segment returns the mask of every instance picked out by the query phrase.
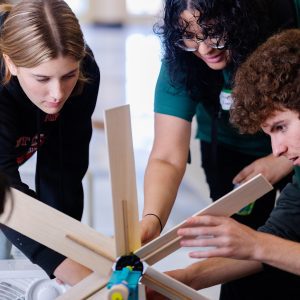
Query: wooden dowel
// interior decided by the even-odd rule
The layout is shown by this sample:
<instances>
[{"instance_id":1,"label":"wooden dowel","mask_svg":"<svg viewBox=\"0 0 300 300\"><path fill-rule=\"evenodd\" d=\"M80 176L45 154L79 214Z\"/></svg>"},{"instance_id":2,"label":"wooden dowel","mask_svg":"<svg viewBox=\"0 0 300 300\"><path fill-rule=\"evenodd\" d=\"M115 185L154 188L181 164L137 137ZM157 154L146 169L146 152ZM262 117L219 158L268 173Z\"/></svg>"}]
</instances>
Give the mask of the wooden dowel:
<instances>
[{"instance_id":1,"label":"wooden dowel","mask_svg":"<svg viewBox=\"0 0 300 300\"><path fill-rule=\"evenodd\" d=\"M79 237L72 234L66 234L66 238L67 238L80 245L94 252L95 253L100 255L108 259L113 262L117 259L108 253L104 251L98 246L87 241Z\"/></svg>"}]
</instances>

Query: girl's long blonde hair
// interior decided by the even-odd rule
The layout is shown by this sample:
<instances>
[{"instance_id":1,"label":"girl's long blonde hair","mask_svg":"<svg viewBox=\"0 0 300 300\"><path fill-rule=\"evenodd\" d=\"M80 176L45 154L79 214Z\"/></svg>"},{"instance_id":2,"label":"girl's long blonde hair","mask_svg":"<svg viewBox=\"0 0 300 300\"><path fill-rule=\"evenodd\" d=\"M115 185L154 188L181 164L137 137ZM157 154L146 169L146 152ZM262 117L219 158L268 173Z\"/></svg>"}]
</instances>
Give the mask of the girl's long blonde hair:
<instances>
[{"instance_id":1,"label":"girl's long blonde hair","mask_svg":"<svg viewBox=\"0 0 300 300\"><path fill-rule=\"evenodd\" d=\"M42 63L61 56L70 56L77 61L81 61L86 54L84 39L78 20L66 2L62 0L23 0L14 6L5 4L0 5L0 14L5 14L5 20L1 28L0 41L0 50L2 54L8 55L13 63L18 67L32 68ZM8 83L11 77L8 67L4 64L5 72L3 83ZM81 72L79 80L84 81L84 77Z\"/></svg>"}]
</instances>

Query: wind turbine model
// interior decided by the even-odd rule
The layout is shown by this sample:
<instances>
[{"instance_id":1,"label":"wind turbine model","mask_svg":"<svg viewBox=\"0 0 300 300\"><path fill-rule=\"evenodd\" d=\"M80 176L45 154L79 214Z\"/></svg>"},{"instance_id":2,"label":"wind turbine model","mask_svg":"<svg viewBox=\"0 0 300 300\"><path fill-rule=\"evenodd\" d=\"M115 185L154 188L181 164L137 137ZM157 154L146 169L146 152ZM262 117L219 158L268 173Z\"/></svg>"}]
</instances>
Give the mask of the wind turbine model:
<instances>
[{"instance_id":1,"label":"wind turbine model","mask_svg":"<svg viewBox=\"0 0 300 300\"><path fill-rule=\"evenodd\" d=\"M116 300L127 299L137 300L136 286L140 276L141 282L171 299L183 299L202 300L207 299L191 288L154 269L151 265L160 260L180 247L180 238L176 233L179 227L185 226L185 221L141 248L138 216L135 170L131 130L129 105L125 105L105 111L105 123L109 156L111 182L113 201L115 229L115 238L104 236L93 229L13 188L7 197L5 212L0 218L0 222L54 250L78 262L94 271L91 275L70 289L57 299L61 300L104 299L112 299ZM271 185L260 174L254 178L194 215L206 214L230 216L272 189ZM135 271L139 274L138 278L134 278L134 287L129 287L127 275ZM120 270L115 270L116 276L110 276L114 263Z\"/></svg>"}]
</instances>

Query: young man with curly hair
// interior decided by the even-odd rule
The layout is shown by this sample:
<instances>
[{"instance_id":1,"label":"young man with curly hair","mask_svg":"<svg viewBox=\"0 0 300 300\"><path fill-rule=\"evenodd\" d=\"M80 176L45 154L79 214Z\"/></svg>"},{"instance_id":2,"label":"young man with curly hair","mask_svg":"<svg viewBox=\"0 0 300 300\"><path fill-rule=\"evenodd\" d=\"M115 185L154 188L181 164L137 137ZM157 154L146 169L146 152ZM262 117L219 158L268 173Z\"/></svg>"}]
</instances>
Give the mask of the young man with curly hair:
<instances>
[{"instance_id":1,"label":"young man with curly hair","mask_svg":"<svg viewBox=\"0 0 300 300\"><path fill-rule=\"evenodd\" d=\"M169 275L196 289L200 289L220 283L236 280L235 288L230 295L232 300L283 299L299 299L300 291L299 281L300 269L300 123L300 29L291 29L269 38L266 43L258 48L237 71L233 93L234 102L231 112L231 121L244 133L255 133L261 129L271 137L273 155L277 157L284 157L292 162L295 168L295 175L292 182L287 185L282 192L267 222L256 231L227 217L204 216L194 217L189 220L190 227L179 229L178 234L183 237L180 245L191 247L210 247L203 250L197 249L189 254L194 258L209 258L203 261L192 264L186 268L170 271ZM211 238L198 239L198 236L207 236ZM252 279L250 287L248 279L250 275ZM157 296L152 299L161 299Z\"/></svg>"}]
</instances>

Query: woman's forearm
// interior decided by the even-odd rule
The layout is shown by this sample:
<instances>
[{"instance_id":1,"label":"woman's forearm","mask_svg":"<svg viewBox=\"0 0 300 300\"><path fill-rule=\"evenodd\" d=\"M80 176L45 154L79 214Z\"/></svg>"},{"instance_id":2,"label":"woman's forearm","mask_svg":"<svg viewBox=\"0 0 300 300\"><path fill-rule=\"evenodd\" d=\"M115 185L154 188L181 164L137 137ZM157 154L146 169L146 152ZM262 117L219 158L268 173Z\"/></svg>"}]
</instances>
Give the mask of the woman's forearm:
<instances>
[{"instance_id":1,"label":"woman's forearm","mask_svg":"<svg viewBox=\"0 0 300 300\"><path fill-rule=\"evenodd\" d=\"M150 159L146 171L145 175L144 186L144 206L143 215L150 213L154 213L158 215L161 219L162 224L165 225L169 216L171 210L175 201L179 186L181 181L184 174L185 168L180 169L171 164L166 161L157 159Z\"/></svg>"}]
</instances>

